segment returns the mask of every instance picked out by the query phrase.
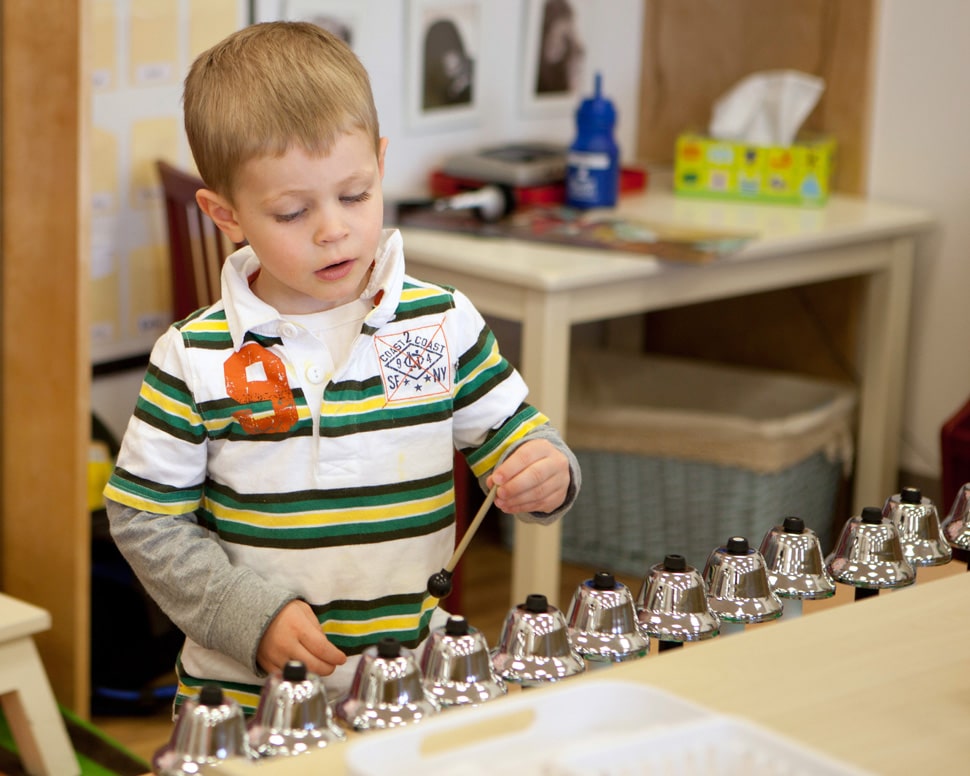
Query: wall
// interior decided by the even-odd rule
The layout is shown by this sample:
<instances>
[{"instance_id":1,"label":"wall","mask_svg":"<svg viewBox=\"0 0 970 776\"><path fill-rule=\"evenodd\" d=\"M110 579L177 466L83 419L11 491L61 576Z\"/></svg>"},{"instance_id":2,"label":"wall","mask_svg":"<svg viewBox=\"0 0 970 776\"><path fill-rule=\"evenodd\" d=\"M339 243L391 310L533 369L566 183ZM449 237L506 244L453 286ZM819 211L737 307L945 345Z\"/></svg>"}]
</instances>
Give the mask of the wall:
<instances>
[{"instance_id":1,"label":"wall","mask_svg":"<svg viewBox=\"0 0 970 776\"><path fill-rule=\"evenodd\" d=\"M569 144L574 132L573 112L579 99L554 107L523 107L519 89L528 69L524 60L527 43L523 38L529 9L538 0L490 0L480 3L481 43L475 66L482 73L481 87L482 115L476 125L444 130L413 128L407 108L409 76L409 13L416 3L382 0L356 0L353 5L360 41L353 46L370 74L384 135L390 138L385 177L386 194L411 196L425 187L427 172L451 153L468 151L484 145L513 140L540 140ZM608 3L597 3L592 0L572 0L582 24L582 38L586 51L580 93L591 92L593 70L602 71L605 92L614 100L618 111L617 139L625 160L634 159L636 152L639 77L643 0L612 0ZM261 2L260 19L277 17L285 3Z\"/></svg>"},{"instance_id":2,"label":"wall","mask_svg":"<svg viewBox=\"0 0 970 776\"><path fill-rule=\"evenodd\" d=\"M450 154L508 141L533 139L568 145L575 131L573 114L580 97L591 92L594 70L602 72L606 92L618 109L617 137L625 160L636 155L642 0L613 0L603 7L588 0L572 0L580 21L585 54L576 97L541 104L523 101L520 87L528 70L526 25L544 0L259 0L252 3L258 22L278 18L307 18L301 9L331 8L353 20L353 47L370 73L384 135L390 138L384 185L388 198L423 195L429 171ZM189 168L193 166L181 126L181 81L194 56L248 20L250 0L94 0L93 113L94 179L92 245L92 350L97 364L145 353L170 320L164 222L154 161L160 157ZM410 21L416 10L443 6L450 9L476 7L480 40L473 51L477 74L477 113L466 121L415 121L408 110L413 71Z\"/></svg>"},{"instance_id":3,"label":"wall","mask_svg":"<svg viewBox=\"0 0 970 776\"><path fill-rule=\"evenodd\" d=\"M931 5L904 0L881 0L878 20L868 190L875 198L923 207L938 216L940 229L923 243L915 274L902 440L903 469L937 477L940 470L939 432L941 424L970 397L970 360L967 356L970 309L966 299L970 283L970 105L964 96L970 69L970 46L966 45L970 22L970 5L963 0L935 0Z\"/></svg>"}]
</instances>

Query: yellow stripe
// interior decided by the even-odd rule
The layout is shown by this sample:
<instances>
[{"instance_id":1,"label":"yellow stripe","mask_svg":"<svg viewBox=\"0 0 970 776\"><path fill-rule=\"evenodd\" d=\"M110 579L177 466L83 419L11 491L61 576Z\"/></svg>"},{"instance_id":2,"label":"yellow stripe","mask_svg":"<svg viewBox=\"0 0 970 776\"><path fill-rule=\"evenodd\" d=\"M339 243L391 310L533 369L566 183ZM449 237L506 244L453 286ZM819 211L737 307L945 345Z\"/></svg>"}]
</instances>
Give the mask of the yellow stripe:
<instances>
[{"instance_id":1,"label":"yellow stripe","mask_svg":"<svg viewBox=\"0 0 970 776\"><path fill-rule=\"evenodd\" d=\"M183 419L193 425L199 424L202 420L200 415L192 410L190 406L175 400L163 393L153 388L147 382L142 385L141 398L147 402L163 410L169 414Z\"/></svg>"},{"instance_id":2,"label":"yellow stripe","mask_svg":"<svg viewBox=\"0 0 970 776\"><path fill-rule=\"evenodd\" d=\"M345 636L360 636L372 633L386 631L409 631L417 628L419 621L419 616L405 617L389 617L363 621L328 621L325 629L327 633Z\"/></svg>"},{"instance_id":3,"label":"yellow stripe","mask_svg":"<svg viewBox=\"0 0 970 776\"><path fill-rule=\"evenodd\" d=\"M477 477L483 476L495 466L503 453L512 445L521 439L534 429L548 422L547 418L541 413L537 413L536 415L520 425L506 440L506 442L472 467L473 474Z\"/></svg>"},{"instance_id":4,"label":"yellow stripe","mask_svg":"<svg viewBox=\"0 0 970 776\"><path fill-rule=\"evenodd\" d=\"M207 431L211 434L216 434L222 431L228 427L238 423L237 419L231 415L203 420ZM297 404L298 421L304 421L312 417L309 407L305 404ZM253 413L252 417L254 420L263 417L271 417L275 414L273 409L263 413Z\"/></svg>"},{"instance_id":5,"label":"yellow stripe","mask_svg":"<svg viewBox=\"0 0 970 776\"><path fill-rule=\"evenodd\" d=\"M385 631L408 631L416 629L422 617L429 609L433 609L437 604L437 599L428 596L423 603L420 612L415 615L405 617L399 616L376 617L365 621L335 620L328 620L323 629L325 633L347 636L358 636Z\"/></svg>"},{"instance_id":6,"label":"yellow stripe","mask_svg":"<svg viewBox=\"0 0 970 776\"><path fill-rule=\"evenodd\" d=\"M199 504L196 500L185 500L177 502L169 502L163 503L137 496L127 491L120 489L110 483L105 487L104 495L112 500L138 510L167 515L177 515L186 514L195 510Z\"/></svg>"},{"instance_id":7,"label":"yellow stripe","mask_svg":"<svg viewBox=\"0 0 970 776\"><path fill-rule=\"evenodd\" d=\"M270 514L243 509L236 509L219 504L207 498L205 506L219 519L229 522L264 527L272 527L276 528L348 525L356 523L374 523L408 518L428 513L447 506L453 501L453 493L450 489L440 495L396 504L382 505L368 508L358 507L340 510L316 511L305 511L289 513L276 513Z\"/></svg>"},{"instance_id":8,"label":"yellow stripe","mask_svg":"<svg viewBox=\"0 0 970 776\"><path fill-rule=\"evenodd\" d=\"M329 400L323 403L322 411L328 415L362 414L383 409L386 404L386 398L382 393L381 395L359 401L335 401Z\"/></svg>"},{"instance_id":9,"label":"yellow stripe","mask_svg":"<svg viewBox=\"0 0 970 776\"><path fill-rule=\"evenodd\" d=\"M487 357L481 361L477 368L466 377L464 381L466 383L474 381L477 376L482 373L499 365L503 360L498 350L497 344L494 344Z\"/></svg>"},{"instance_id":10,"label":"yellow stripe","mask_svg":"<svg viewBox=\"0 0 970 776\"><path fill-rule=\"evenodd\" d=\"M260 699L259 694L230 689L222 687L224 697L230 698L242 706L252 708L257 707ZM201 686L197 687L187 685L179 680L178 689L178 693L187 698L197 698L201 690Z\"/></svg>"},{"instance_id":11,"label":"yellow stripe","mask_svg":"<svg viewBox=\"0 0 970 776\"><path fill-rule=\"evenodd\" d=\"M223 333L228 332L228 320L220 320L204 316L193 320L182 327L181 332L202 333Z\"/></svg>"},{"instance_id":12,"label":"yellow stripe","mask_svg":"<svg viewBox=\"0 0 970 776\"><path fill-rule=\"evenodd\" d=\"M437 297L443 295L441 289L429 288L407 288L403 289L401 296L401 300L410 302L422 299Z\"/></svg>"}]
</instances>

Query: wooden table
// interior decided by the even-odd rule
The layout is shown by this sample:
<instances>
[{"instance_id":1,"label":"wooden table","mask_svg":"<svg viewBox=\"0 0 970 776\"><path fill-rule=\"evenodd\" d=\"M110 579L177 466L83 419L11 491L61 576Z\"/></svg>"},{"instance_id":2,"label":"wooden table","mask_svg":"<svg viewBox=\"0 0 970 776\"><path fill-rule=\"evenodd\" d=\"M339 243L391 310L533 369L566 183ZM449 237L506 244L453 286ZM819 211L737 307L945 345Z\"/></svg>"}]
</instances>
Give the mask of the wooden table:
<instances>
[{"instance_id":1,"label":"wooden table","mask_svg":"<svg viewBox=\"0 0 970 776\"><path fill-rule=\"evenodd\" d=\"M970 617L965 616L970 593L970 576L962 565L945 576L904 589L759 626L749 626L745 632L688 645L683 649L651 654L643 659L587 674L549 687L518 694L517 702L527 697L550 698L580 683L606 679L650 685L715 712L740 717L831 758L882 776L957 773L966 771L965 732L970 723L970 673L966 645L970 639ZM218 769L227 776L294 776L314 773L345 774L348 748L402 733L407 730L370 733L312 755L251 763L226 761ZM432 741L436 730L460 717L470 724L488 708L489 715L514 699L512 695L481 708L456 711L420 724ZM591 711L584 708L564 711L581 716ZM476 733L487 739L488 730L478 729Z\"/></svg>"},{"instance_id":2,"label":"wooden table","mask_svg":"<svg viewBox=\"0 0 970 776\"><path fill-rule=\"evenodd\" d=\"M865 278L860 321L858 367L861 383L853 508L881 503L896 487L912 273L917 235L933 226L931 217L920 211L846 197L834 196L826 206L818 209L678 198L661 183L652 183L648 194L622 198L618 214L653 223L731 230L759 235L739 253L706 265L675 264L637 255L414 228L403 229L409 273L417 277L452 285L466 293L482 313L521 323L521 371L530 388L530 399L566 434L571 325L856 276ZM511 604L519 603L530 593L545 593L552 603L558 600L561 553L561 528L516 523Z\"/></svg>"}]
</instances>

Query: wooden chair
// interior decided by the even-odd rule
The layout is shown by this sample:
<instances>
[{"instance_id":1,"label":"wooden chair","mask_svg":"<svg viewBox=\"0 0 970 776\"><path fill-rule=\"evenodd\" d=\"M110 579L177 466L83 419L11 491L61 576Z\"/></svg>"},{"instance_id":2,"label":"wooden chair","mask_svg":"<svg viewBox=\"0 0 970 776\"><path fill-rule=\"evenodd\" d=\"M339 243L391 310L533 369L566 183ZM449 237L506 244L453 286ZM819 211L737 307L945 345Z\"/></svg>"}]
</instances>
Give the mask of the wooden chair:
<instances>
[{"instance_id":1,"label":"wooden chair","mask_svg":"<svg viewBox=\"0 0 970 776\"><path fill-rule=\"evenodd\" d=\"M240 246L229 240L199 207L195 198L196 191L204 187L204 182L197 176L159 159L156 163L161 180L167 217L171 274L173 316L175 320L181 320L199 308L215 302L221 294L220 274L225 258ZM469 509L471 474L463 458L456 451L454 470L456 509L456 529L460 538L469 523ZM461 612L461 568L460 563L452 576L452 594L441 603L446 610L457 613Z\"/></svg>"},{"instance_id":2,"label":"wooden chair","mask_svg":"<svg viewBox=\"0 0 970 776\"><path fill-rule=\"evenodd\" d=\"M177 168L159 159L156 164L161 180L167 218L171 269L172 300L174 320L180 320L196 310L217 300L220 295L220 273L225 258L239 247L227 238L198 206L195 198L196 192L205 185L199 176Z\"/></svg>"}]
</instances>

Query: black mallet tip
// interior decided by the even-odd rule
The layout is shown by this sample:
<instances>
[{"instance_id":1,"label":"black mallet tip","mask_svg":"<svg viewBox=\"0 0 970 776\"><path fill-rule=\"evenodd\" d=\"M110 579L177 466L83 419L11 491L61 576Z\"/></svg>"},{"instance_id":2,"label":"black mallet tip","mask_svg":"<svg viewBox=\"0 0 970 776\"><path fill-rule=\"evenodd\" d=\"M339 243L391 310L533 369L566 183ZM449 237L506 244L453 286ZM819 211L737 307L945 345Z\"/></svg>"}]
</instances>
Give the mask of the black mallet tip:
<instances>
[{"instance_id":1,"label":"black mallet tip","mask_svg":"<svg viewBox=\"0 0 970 776\"><path fill-rule=\"evenodd\" d=\"M451 594L453 573L443 569L441 571L430 576L427 585L427 589L430 595L441 600Z\"/></svg>"}]
</instances>

